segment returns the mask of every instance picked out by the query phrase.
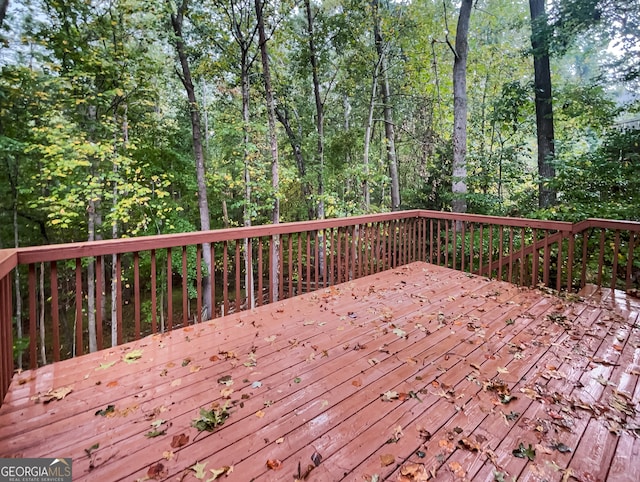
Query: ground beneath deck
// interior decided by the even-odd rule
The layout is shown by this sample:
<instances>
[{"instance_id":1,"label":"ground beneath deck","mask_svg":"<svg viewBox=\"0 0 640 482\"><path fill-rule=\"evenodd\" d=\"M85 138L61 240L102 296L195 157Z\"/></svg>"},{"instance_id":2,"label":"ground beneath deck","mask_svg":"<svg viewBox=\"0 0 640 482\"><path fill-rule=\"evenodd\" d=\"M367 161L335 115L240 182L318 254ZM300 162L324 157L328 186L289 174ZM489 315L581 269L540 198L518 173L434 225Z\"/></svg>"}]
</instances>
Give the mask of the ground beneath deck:
<instances>
[{"instance_id":1,"label":"ground beneath deck","mask_svg":"<svg viewBox=\"0 0 640 482\"><path fill-rule=\"evenodd\" d=\"M423 263L416 263L264 307L16 375L0 412L0 457L73 457L73 479L106 481L156 479L187 480L283 480L336 481L513 480L633 481L640 472L640 421L638 414L640 359L639 300L609 290L589 292L584 300L564 298Z\"/></svg>"}]
</instances>

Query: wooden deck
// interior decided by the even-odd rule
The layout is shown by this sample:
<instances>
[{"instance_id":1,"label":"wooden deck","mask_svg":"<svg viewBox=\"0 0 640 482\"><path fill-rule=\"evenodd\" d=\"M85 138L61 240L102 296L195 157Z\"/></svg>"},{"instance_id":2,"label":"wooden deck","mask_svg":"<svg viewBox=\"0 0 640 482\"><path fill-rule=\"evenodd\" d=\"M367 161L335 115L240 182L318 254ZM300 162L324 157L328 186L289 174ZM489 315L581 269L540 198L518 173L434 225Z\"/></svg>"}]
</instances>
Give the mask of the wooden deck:
<instances>
[{"instance_id":1,"label":"wooden deck","mask_svg":"<svg viewBox=\"0 0 640 482\"><path fill-rule=\"evenodd\" d=\"M586 293L587 298L569 300L538 290L527 289L423 263L413 264L278 303L16 375L0 412L0 457L72 457L74 480L211 480L216 469L225 470L222 480L308 481L443 480L527 480L636 481L640 470L640 420L638 411L640 362L639 300L606 289ZM211 433L192 427L203 409L226 407L229 418Z\"/></svg>"}]
</instances>

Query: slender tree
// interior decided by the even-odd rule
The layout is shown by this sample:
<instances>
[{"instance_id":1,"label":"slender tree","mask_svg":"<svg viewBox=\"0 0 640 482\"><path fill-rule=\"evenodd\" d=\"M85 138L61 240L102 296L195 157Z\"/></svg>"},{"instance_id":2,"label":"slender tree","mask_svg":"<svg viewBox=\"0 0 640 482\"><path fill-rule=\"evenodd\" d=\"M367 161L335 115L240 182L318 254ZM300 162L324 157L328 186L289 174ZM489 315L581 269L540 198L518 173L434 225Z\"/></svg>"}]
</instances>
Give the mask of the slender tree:
<instances>
[{"instance_id":1,"label":"slender tree","mask_svg":"<svg viewBox=\"0 0 640 482\"><path fill-rule=\"evenodd\" d=\"M544 0L529 0L532 32L531 39L534 61L534 82L538 156L539 194L539 208L547 208L556 203L556 193L549 183L555 176L555 169L553 165L554 151L554 128L552 98L552 88L547 35L547 17L545 11Z\"/></svg>"},{"instance_id":2,"label":"slender tree","mask_svg":"<svg viewBox=\"0 0 640 482\"><path fill-rule=\"evenodd\" d=\"M171 23L174 34L174 42L180 65L182 71L176 71L186 91L189 102L193 150L196 166L196 174L198 190L198 202L201 231L210 231L209 209L205 176L204 154L201 136L201 126L200 113L195 94L195 88L192 80L190 64L187 55L183 31L183 24L185 12L187 11L189 0L182 0L176 11L171 4ZM208 275L203 280L204 308L206 312L205 318L213 316L213 301L211 295L210 285L213 274L210 244L204 242L202 252Z\"/></svg>"},{"instance_id":3,"label":"slender tree","mask_svg":"<svg viewBox=\"0 0 640 482\"><path fill-rule=\"evenodd\" d=\"M317 54L315 42L313 16L310 3L310 0L305 0L305 7L307 23L307 30L309 51L309 55L312 71L313 88L316 111L317 149L316 154L319 168L318 177L318 192L317 219L324 219L325 215L324 190L324 103L321 96Z\"/></svg>"},{"instance_id":4,"label":"slender tree","mask_svg":"<svg viewBox=\"0 0 640 482\"><path fill-rule=\"evenodd\" d=\"M468 36L470 17L473 0L462 0L460 8L456 33L453 72L454 108L453 149L452 211L464 213L467 209L466 197L467 189L466 181L467 175L466 161L467 143L467 96L466 79L468 44Z\"/></svg>"},{"instance_id":5,"label":"slender tree","mask_svg":"<svg viewBox=\"0 0 640 482\"><path fill-rule=\"evenodd\" d=\"M274 197L271 218L272 224L278 224L280 220L279 177L279 165L278 144L276 126L276 109L272 86L270 65L264 19L265 14L264 9L265 4L260 0L255 0L255 7L257 19L258 31L265 92L267 106L269 137L271 160L271 176L273 196ZM274 235L272 240L271 247L272 270L271 274L272 292L272 301L276 301L279 290L279 236Z\"/></svg>"},{"instance_id":6,"label":"slender tree","mask_svg":"<svg viewBox=\"0 0 640 482\"><path fill-rule=\"evenodd\" d=\"M378 0L373 0L372 2L374 21L374 36L376 49L380 65L382 81L381 97L382 98L385 128L385 135L389 174L391 185L390 193L391 197L391 211L399 210L401 202L400 195L399 178L396 145L396 140L395 127L392 108L387 56L388 52L388 44L384 42L382 34Z\"/></svg>"}]
</instances>

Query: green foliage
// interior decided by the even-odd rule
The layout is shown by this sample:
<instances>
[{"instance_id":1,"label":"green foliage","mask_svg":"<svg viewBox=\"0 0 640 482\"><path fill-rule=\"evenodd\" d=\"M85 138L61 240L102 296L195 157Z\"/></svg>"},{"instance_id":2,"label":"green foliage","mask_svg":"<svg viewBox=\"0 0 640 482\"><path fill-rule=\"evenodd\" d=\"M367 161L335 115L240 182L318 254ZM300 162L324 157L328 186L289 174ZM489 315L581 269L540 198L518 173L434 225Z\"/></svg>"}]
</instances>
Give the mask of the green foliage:
<instances>
[{"instance_id":1,"label":"green foliage","mask_svg":"<svg viewBox=\"0 0 640 482\"><path fill-rule=\"evenodd\" d=\"M540 214L541 216L572 221L593 217L615 219L640 220L638 208L640 204L640 179L637 175L640 169L640 131L636 130L623 131L609 130L600 144L587 152L559 159L556 166L557 176L555 185L562 199L559 205Z\"/></svg>"},{"instance_id":2,"label":"green foliage","mask_svg":"<svg viewBox=\"0 0 640 482\"><path fill-rule=\"evenodd\" d=\"M228 419L230 415L227 404L220 407L214 407L209 410L202 408L200 410L200 417L192 421L192 427L196 428L199 431L207 431L211 432L223 424Z\"/></svg>"}]
</instances>

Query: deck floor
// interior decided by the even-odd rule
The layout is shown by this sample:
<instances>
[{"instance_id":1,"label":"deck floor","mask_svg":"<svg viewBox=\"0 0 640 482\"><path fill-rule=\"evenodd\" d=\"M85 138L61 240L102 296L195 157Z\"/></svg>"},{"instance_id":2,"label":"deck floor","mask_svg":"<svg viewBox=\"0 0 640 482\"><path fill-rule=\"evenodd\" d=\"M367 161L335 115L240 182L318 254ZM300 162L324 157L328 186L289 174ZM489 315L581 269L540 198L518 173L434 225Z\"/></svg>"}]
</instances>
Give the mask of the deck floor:
<instances>
[{"instance_id":1,"label":"deck floor","mask_svg":"<svg viewBox=\"0 0 640 482\"><path fill-rule=\"evenodd\" d=\"M396 481L457 480L636 481L640 472L640 384L639 300L611 290L590 290L583 299L569 299L423 263L416 263L288 300L85 356L17 374L0 410L0 457L72 457L74 480L211 480L220 470L222 480ZM211 433L193 427L202 409L228 413L228 419Z\"/></svg>"}]
</instances>

